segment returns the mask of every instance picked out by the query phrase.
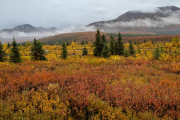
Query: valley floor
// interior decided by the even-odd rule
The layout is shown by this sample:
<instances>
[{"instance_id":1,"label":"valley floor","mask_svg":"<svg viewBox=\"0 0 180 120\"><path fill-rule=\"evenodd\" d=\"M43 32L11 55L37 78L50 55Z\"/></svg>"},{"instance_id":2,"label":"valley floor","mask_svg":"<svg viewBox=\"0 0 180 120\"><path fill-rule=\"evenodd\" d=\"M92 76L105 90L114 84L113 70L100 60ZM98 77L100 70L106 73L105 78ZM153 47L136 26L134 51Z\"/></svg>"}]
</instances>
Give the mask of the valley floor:
<instances>
[{"instance_id":1,"label":"valley floor","mask_svg":"<svg viewBox=\"0 0 180 120\"><path fill-rule=\"evenodd\" d=\"M7 119L20 119L24 120L35 119L123 119L121 120L130 119L179 119L180 115L180 63L172 61L148 60L131 57L112 56L109 58L99 58L88 56L75 57L71 56L66 60L56 60L41 62L26 61L20 64L14 64L6 62L4 63L0 63L0 119L4 120Z\"/></svg>"}]
</instances>

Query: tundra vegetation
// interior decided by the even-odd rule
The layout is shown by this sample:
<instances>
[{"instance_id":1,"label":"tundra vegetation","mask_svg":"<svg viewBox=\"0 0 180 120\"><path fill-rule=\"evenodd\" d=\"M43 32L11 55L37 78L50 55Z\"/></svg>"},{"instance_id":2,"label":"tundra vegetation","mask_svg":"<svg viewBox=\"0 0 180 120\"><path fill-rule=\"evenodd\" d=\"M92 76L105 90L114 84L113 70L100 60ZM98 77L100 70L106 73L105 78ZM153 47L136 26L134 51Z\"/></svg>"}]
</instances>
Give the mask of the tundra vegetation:
<instances>
[{"instance_id":1,"label":"tundra vegetation","mask_svg":"<svg viewBox=\"0 0 180 120\"><path fill-rule=\"evenodd\" d=\"M150 40L143 43L139 43L136 41L124 42L119 32L118 39L115 39L111 34L111 40L107 42L106 36L99 34L100 30L96 34L94 42L83 43L71 42L66 45L67 43L51 45L41 45L40 42L35 40L35 43L28 43L24 46L22 45L16 46L14 39L12 45L8 44L0 45L1 62L0 63L0 119L4 120L8 119L12 120L16 119L20 120L43 119L100 119L104 120L109 119L117 119L121 120L132 119L140 119L144 120L153 119L174 119L178 120L180 116L180 42L178 37L174 37L171 42L153 42ZM42 56L36 58L36 44L38 44L40 53L37 55ZM18 54L18 59L13 59L13 54Z\"/></svg>"}]
</instances>

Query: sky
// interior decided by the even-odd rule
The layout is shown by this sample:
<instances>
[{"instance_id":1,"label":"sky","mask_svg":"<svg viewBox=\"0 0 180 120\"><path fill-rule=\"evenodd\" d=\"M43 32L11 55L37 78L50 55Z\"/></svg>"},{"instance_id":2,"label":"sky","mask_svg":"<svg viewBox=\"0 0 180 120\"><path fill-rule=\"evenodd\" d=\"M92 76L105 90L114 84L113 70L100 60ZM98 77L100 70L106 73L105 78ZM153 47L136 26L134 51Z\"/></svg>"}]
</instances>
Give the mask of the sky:
<instances>
[{"instance_id":1,"label":"sky","mask_svg":"<svg viewBox=\"0 0 180 120\"><path fill-rule=\"evenodd\" d=\"M169 6L173 5L177 7L180 7L180 0L0 0L0 30L2 29L9 28L13 28L19 25L26 24L30 24L34 26L35 27L41 27L48 28L53 27L60 28L72 25L87 25L94 22L101 21L111 20L116 18L128 11L135 10L140 10L146 12L152 12L156 9L154 8L165 6Z\"/></svg>"}]
</instances>

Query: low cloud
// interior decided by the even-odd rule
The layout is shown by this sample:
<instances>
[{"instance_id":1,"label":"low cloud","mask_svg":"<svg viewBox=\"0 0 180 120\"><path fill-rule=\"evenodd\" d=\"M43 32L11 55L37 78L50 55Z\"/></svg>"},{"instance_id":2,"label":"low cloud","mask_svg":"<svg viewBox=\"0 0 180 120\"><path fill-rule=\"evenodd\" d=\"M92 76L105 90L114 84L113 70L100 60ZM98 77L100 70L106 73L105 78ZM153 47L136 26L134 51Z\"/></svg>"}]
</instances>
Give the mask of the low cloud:
<instances>
[{"instance_id":1,"label":"low cloud","mask_svg":"<svg viewBox=\"0 0 180 120\"><path fill-rule=\"evenodd\" d=\"M63 29L59 32L61 33L65 33L78 32L82 32L91 31L95 31L96 29L94 27L90 26L89 27L78 25L70 25L70 26L62 28Z\"/></svg>"},{"instance_id":2,"label":"low cloud","mask_svg":"<svg viewBox=\"0 0 180 120\"><path fill-rule=\"evenodd\" d=\"M151 18L140 19L133 20L131 21L123 22L119 21L121 22L109 23L105 24L106 27L139 27L154 28L162 28L172 25L180 25L180 11L174 12L173 12L169 10L166 11L162 13L166 15L168 14L170 16L166 17L156 17L156 20L150 19Z\"/></svg>"},{"instance_id":3,"label":"low cloud","mask_svg":"<svg viewBox=\"0 0 180 120\"><path fill-rule=\"evenodd\" d=\"M13 37L18 40L19 39L21 39L21 43L23 39L24 41L29 40L33 40L33 38L37 38L37 39L46 37L50 36L54 36L55 35L64 33L79 32L94 31L96 30L92 27L78 26L70 25L72 26L65 27L60 30L58 30L51 32L34 32L28 33L17 31L11 32L11 33L0 31L0 41L5 42L2 40L7 39L7 41L10 40L12 40Z\"/></svg>"}]
</instances>

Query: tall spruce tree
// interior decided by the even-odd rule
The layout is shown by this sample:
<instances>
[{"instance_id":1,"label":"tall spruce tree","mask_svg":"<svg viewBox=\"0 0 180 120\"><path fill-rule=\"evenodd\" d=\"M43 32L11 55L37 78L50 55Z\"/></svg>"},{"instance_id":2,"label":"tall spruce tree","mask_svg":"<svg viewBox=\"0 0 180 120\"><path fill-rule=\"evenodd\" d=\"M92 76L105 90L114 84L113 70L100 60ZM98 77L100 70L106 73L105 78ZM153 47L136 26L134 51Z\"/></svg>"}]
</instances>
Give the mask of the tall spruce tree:
<instances>
[{"instance_id":1,"label":"tall spruce tree","mask_svg":"<svg viewBox=\"0 0 180 120\"><path fill-rule=\"evenodd\" d=\"M102 56L105 58L108 58L109 56L109 49L106 43L104 43L102 52Z\"/></svg>"},{"instance_id":2,"label":"tall spruce tree","mask_svg":"<svg viewBox=\"0 0 180 120\"><path fill-rule=\"evenodd\" d=\"M94 43L92 44L94 44L93 55L99 57L101 56L102 48L101 37L99 27L97 30L96 36L95 34L96 39Z\"/></svg>"},{"instance_id":3,"label":"tall spruce tree","mask_svg":"<svg viewBox=\"0 0 180 120\"><path fill-rule=\"evenodd\" d=\"M84 56L88 54L88 49L87 51L86 47L83 48L82 56Z\"/></svg>"},{"instance_id":4,"label":"tall spruce tree","mask_svg":"<svg viewBox=\"0 0 180 120\"><path fill-rule=\"evenodd\" d=\"M3 46L1 42L0 43L0 62L4 62L5 60L6 54L4 50L3 51Z\"/></svg>"},{"instance_id":5,"label":"tall spruce tree","mask_svg":"<svg viewBox=\"0 0 180 120\"><path fill-rule=\"evenodd\" d=\"M102 42L103 44L106 43L106 38L104 34L102 36Z\"/></svg>"},{"instance_id":6,"label":"tall spruce tree","mask_svg":"<svg viewBox=\"0 0 180 120\"><path fill-rule=\"evenodd\" d=\"M7 48L10 48L10 45L8 41Z\"/></svg>"},{"instance_id":7,"label":"tall spruce tree","mask_svg":"<svg viewBox=\"0 0 180 120\"><path fill-rule=\"evenodd\" d=\"M44 51L41 44L38 40L37 44L37 48L39 49L37 49L39 53L39 60L42 61L46 61L47 60L45 56L45 49Z\"/></svg>"},{"instance_id":8,"label":"tall spruce tree","mask_svg":"<svg viewBox=\"0 0 180 120\"><path fill-rule=\"evenodd\" d=\"M20 59L21 54L20 56L19 50L17 46L17 42L16 44L15 38L13 38L12 47L10 51L9 62L18 63L22 62L21 61L21 57Z\"/></svg>"},{"instance_id":9,"label":"tall spruce tree","mask_svg":"<svg viewBox=\"0 0 180 120\"><path fill-rule=\"evenodd\" d=\"M103 49L104 48L104 44L106 44L106 38L104 34L102 35L101 44L101 54Z\"/></svg>"},{"instance_id":10,"label":"tall spruce tree","mask_svg":"<svg viewBox=\"0 0 180 120\"><path fill-rule=\"evenodd\" d=\"M45 56L45 52L42 47L41 43L34 38L34 42L32 46L31 47L31 60L36 61L46 61L47 60Z\"/></svg>"},{"instance_id":11,"label":"tall spruce tree","mask_svg":"<svg viewBox=\"0 0 180 120\"><path fill-rule=\"evenodd\" d=\"M132 42L130 40L129 43L129 51L130 55L134 56L136 52Z\"/></svg>"},{"instance_id":12,"label":"tall spruce tree","mask_svg":"<svg viewBox=\"0 0 180 120\"><path fill-rule=\"evenodd\" d=\"M62 46L61 59L67 59L68 55L67 47L64 41L62 44Z\"/></svg>"},{"instance_id":13,"label":"tall spruce tree","mask_svg":"<svg viewBox=\"0 0 180 120\"><path fill-rule=\"evenodd\" d=\"M84 45L86 43L83 41L82 40L81 45Z\"/></svg>"},{"instance_id":14,"label":"tall spruce tree","mask_svg":"<svg viewBox=\"0 0 180 120\"><path fill-rule=\"evenodd\" d=\"M159 58L161 55L161 51L159 49L158 43L157 46L155 49L154 54L154 58L157 60L159 60Z\"/></svg>"},{"instance_id":15,"label":"tall spruce tree","mask_svg":"<svg viewBox=\"0 0 180 120\"><path fill-rule=\"evenodd\" d=\"M110 54L113 55L115 54L115 49L114 38L111 33L110 40Z\"/></svg>"},{"instance_id":16,"label":"tall spruce tree","mask_svg":"<svg viewBox=\"0 0 180 120\"><path fill-rule=\"evenodd\" d=\"M120 31L118 35L117 44L116 51L117 55L123 55L124 51L124 42L122 41L122 37Z\"/></svg>"}]
</instances>

